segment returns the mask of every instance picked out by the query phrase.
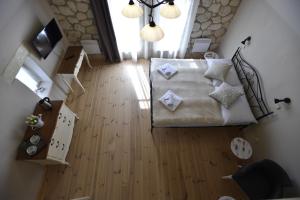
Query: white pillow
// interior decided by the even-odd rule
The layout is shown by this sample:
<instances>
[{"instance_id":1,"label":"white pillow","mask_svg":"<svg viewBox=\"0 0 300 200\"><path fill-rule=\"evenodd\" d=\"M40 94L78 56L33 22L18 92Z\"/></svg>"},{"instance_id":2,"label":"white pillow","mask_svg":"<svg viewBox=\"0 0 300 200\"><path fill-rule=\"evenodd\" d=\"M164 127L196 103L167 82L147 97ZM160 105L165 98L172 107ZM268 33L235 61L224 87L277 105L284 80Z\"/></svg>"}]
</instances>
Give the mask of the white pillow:
<instances>
[{"instance_id":1,"label":"white pillow","mask_svg":"<svg viewBox=\"0 0 300 200\"><path fill-rule=\"evenodd\" d=\"M234 66L232 67L231 68L227 74L226 79L225 77L225 82L229 84L230 85L234 86L238 86L242 84L241 83L238 77L235 67Z\"/></svg>"},{"instance_id":2,"label":"white pillow","mask_svg":"<svg viewBox=\"0 0 300 200\"><path fill-rule=\"evenodd\" d=\"M232 59L228 59L225 58L221 59L206 59L207 63L209 66L213 63L221 63L229 65L233 65L232 61L230 60Z\"/></svg>"},{"instance_id":3,"label":"white pillow","mask_svg":"<svg viewBox=\"0 0 300 200\"><path fill-rule=\"evenodd\" d=\"M242 86L240 86L234 87L224 82L220 85L220 86L215 88L214 92L210 93L209 96L213 98L223 105L224 107L228 109L240 96L244 94Z\"/></svg>"},{"instance_id":4,"label":"white pillow","mask_svg":"<svg viewBox=\"0 0 300 200\"><path fill-rule=\"evenodd\" d=\"M239 79L236 71L234 67L231 67L227 74L225 78L225 81L223 81L229 84L229 85L236 86L241 85L241 83ZM222 81L214 79L213 81L212 79L212 85L215 87L220 86L222 83Z\"/></svg>"},{"instance_id":5,"label":"white pillow","mask_svg":"<svg viewBox=\"0 0 300 200\"><path fill-rule=\"evenodd\" d=\"M225 59L209 59L207 60L208 68L204 75L206 78L215 79L222 81L224 81L226 76L232 65L232 64L226 61L223 60Z\"/></svg>"},{"instance_id":6,"label":"white pillow","mask_svg":"<svg viewBox=\"0 0 300 200\"><path fill-rule=\"evenodd\" d=\"M215 87L219 87L222 83L222 81L215 79L212 80L212 85ZM225 80L225 82L226 82L226 81Z\"/></svg>"},{"instance_id":7,"label":"white pillow","mask_svg":"<svg viewBox=\"0 0 300 200\"><path fill-rule=\"evenodd\" d=\"M222 114L224 121L224 125L244 125L252 123L257 123L257 121L254 116L251 110L245 95L243 95L228 109L227 109L222 106L221 107Z\"/></svg>"}]
</instances>

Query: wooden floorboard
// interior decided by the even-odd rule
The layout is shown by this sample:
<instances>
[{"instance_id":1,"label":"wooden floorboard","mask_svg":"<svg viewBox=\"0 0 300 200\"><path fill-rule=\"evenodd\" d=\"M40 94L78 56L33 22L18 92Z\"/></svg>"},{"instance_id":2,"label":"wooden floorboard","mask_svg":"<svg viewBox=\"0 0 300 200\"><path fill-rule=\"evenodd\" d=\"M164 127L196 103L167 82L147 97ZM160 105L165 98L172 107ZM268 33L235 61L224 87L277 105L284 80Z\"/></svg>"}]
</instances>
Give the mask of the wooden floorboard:
<instances>
[{"instance_id":1,"label":"wooden floorboard","mask_svg":"<svg viewBox=\"0 0 300 200\"><path fill-rule=\"evenodd\" d=\"M79 119L76 124L68 158L70 166L48 166L44 182L41 191L41 199L50 200L67 200L87 196L97 200L210 200L214 200L224 195L230 195L238 199L246 199L244 195L233 181L221 179L222 175L229 175L237 169L237 160L230 151L229 145L232 138L241 134L238 128L157 128L151 134L150 123L148 68L149 62L141 59L138 63L127 61L116 64L110 64L97 60L93 60L93 64L98 66L90 70L86 65L80 70L79 77L87 91L79 97L76 93L80 93L80 89L76 88L74 93L68 97L67 103L74 112L78 113Z\"/></svg>"}]
</instances>

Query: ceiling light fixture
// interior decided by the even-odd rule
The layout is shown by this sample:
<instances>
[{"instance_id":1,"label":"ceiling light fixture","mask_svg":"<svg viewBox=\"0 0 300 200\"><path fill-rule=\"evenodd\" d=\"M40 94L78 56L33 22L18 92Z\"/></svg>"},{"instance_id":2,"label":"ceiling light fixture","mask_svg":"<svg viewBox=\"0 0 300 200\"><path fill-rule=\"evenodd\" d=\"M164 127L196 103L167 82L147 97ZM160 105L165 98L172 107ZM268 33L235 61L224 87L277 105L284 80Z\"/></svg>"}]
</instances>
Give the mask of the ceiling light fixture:
<instances>
[{"instance_id":1,"label":"ceiling light fixture","mask_svg":"<svg viewBox=\"0 0 300 200\"><path fill-rule=\"evenodd\" d=\"M153 9L163 4L165 4L160 10L160 15L166 18L173 19L179 17L181 13L178 7L174 4L174 0L160 0L162 1L157 0L157 3L154 4L153 0L137 0L139 3L144 5L150 8L149 20L149 24L143 27L140 33L141 37L145 40L151 42L159 41L160 40L164 37L164 33L160 26L156 25L154 21L152 13L153 13ZM143 13L143 12L142 8L135 4L133 0L130 0L128 5L122 10L122 13L125 17L132 18L140 17ZM149 4L148 1L152 1Z\"/></svg>"},{"instance_id":2,"label":"ceiling light fixture","mask_svg":"<svg viewBox=\"0 0 300 200\"><path fill-rule=\"evenodd\" d=\"M163 6L162 7L160 10L160 15L166 18L173 19L179 17L181 13L179 9L174 3L175 2L171 1L169 3Z\"/></svg>"},{"instance_id":3,"label":"ceiling light fixture","mask_svg":"<svg viewBox=\"0 0 300 200\"><path fill-rule=\"evenodd\" d=\"M129 4L125 7L123 8L122 13L125 16L129 18L136 18L142 16L143 12L142 8L135 4L134 4L133 0L130 0Z\"/></svg>"}]
</instances>

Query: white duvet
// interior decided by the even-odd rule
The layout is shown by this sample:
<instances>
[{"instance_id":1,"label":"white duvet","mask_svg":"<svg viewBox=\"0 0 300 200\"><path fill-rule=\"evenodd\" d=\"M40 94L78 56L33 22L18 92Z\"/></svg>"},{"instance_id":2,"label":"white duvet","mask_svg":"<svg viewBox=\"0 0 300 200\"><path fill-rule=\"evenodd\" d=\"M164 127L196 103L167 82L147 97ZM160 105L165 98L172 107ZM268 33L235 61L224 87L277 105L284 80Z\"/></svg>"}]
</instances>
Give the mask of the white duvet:
<instances>
[{"instance_id":1,"label":"white duvet","mask_svg":"<svg viewBox=\"0 0 300 200\"><path fill-rule=\"evenodd\" d=\"M184 59L165 59L151 58L151 73L153 110L153 125L156 127L166 127L197 126L223 126L223 119L220 106L215 100L207 95L214 90L211 80L208 79L203 76L207 68L206 61L202 60ZM177 108L175 112L172 112L167 109L159 102L159 98L169 89L183 98L182 104ZM157 68L166 62L171 64L177 68L178 73L168 80L165 79L162 75L157 72Z\"/></svg>"}]
</instances>

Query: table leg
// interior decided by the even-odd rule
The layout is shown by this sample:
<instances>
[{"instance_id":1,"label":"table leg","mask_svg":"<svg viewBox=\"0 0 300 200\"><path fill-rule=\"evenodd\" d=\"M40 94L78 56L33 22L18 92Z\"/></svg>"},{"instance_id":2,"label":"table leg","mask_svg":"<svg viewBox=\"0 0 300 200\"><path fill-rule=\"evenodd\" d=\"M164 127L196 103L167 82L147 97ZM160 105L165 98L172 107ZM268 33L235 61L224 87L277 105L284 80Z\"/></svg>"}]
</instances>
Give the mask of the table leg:
<instances>
[{"instance_id":1,"label":"table leg","mask_svg":"<svg viewBox=\"0 0 300 200\"><path fill-rule=\"evenodd\" d=\"M70 84L66 81L63 75L61 75L61 77L64 82L68 87L71 91L73 94L74 91Z\"/></svg>"},{"instance_id":2,"label":"table leg","mask_svg":"<svg viewBox=\"0 0 300 200\"><path fill-rule=\"evenodd\" d=\"M84 50L84 56L86 59L87 63L90 69L91 68L92 69L93 68L89 60L88 56Z\"/></svg>"},{"instance_id":3,"label":"table leg","mask_svg":"<svg viewBox=\"0 0 300 200\"><path fill-rule=\"evenodd\" d=\"M78 115L71 110L70 111L74 116L76 120L80 120L79 119Z\"/></svg>"},{"instance_id":4,"label":"table leg","mask_svg":"<svg viewBox=\"0 0 300 200\"><path fill-rule=\"evenodd\" d=\"M82 93L85 93L85 89L77 77L77 76L74 75L74 79L80 87L82 89Z\"/></svg>"}]
</instances>

